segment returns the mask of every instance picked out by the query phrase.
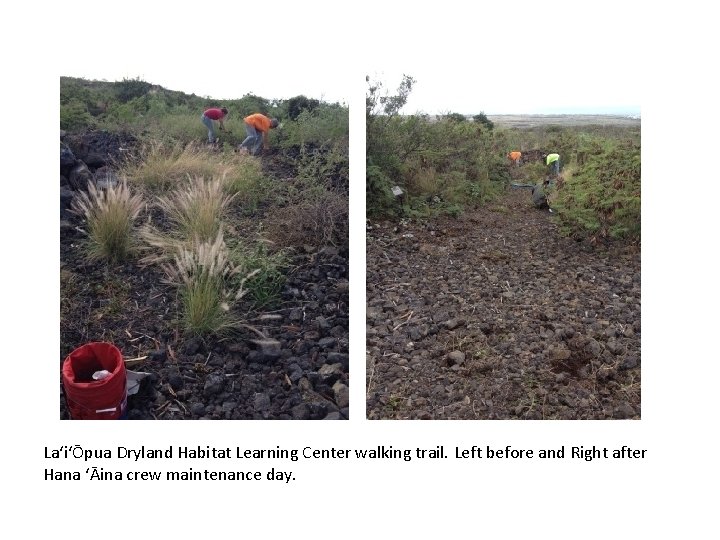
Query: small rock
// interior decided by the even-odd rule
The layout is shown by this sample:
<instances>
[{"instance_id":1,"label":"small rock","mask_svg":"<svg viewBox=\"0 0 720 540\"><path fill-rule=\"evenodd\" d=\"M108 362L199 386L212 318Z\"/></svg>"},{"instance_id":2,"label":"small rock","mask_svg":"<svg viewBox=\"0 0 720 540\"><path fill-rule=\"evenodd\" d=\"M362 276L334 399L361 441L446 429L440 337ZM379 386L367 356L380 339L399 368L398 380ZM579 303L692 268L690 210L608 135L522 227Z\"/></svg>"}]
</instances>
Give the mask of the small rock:
<instances>
[{"instance_id":1,"label":"small rock","mask_svg":"<svg viewBox=\"0 0 720 540\"><path fill-rule=\"evenodd\" d=\"M331 348L336 344L337 340L336 338L332 337L326 337L319 340L318 345L323 349L327 349Z\"/></svg>"},{"instance_id":2,"label":"small rock","mask_svg":"<svg viewBox=\"0 0 720 540\"><path fill-rule=\"evenodd\" d=\"M639 365L639 361L637 356L633 355L628 355L623 361L619 369L626 370L635 368Z\"/></svg>"},{"instance_id":3,"label":"small rock","mask_svg":"<svg viewBox=\"0 0 720 540\"><path fill-rule=\"evenodd\" d=\"M190 356L197 354L200 349L201 345L202 345L199 339L195 338L191 338L183 343L183 349L185 353Z\"/></svg>"},{"instance_id":4,"label":"small rock","mask_svg":"<svg viewBox=\"0 0 720 540\"><path fill-rule=\"evenodd\" d=\"M281 344L279 341L271 339L266 339L264 340L253 340L252 343L259 347L259 352L261 356L260 360L268 361L269 360L273 360L279 358L281 354Z\"/></svg>"},{"instance_id":5,"label":"small rock","mask_svg":"<svg viewBox=\"0 0 720 540\"><path fill-rule=\"evenodd\" d=\"M466 321L462 319L455 318L447 320L443 324L443 325L446 329L451 330L455 329L466 324Z\"/></svg>"},{"instance_id":6,"label":"small rock","mask_svg":"<svg viewBox=\"0 0 720 540\"><path fill-rule=\"evenodd\" d=\"M205 382L203 391L204 395L209 396L216 394L222 391L225 385L225 376L221 374L217 373L210 373Z\"/></svg>"},{"instance_id":7,"label":"small rock","mask_svg":"<svg viewBox=\"0 0 720 540\"><path fill-rule=\"evenodd\" d=\"M571 353L569 349L563 345L554 346L549 348L548 355L551 361L563 361L567 360L571 357Z\"/></svg>"},{"instance_id":8,"label":"small rock","mask_svg":"<svg viewBox=\"0 0 720 540\"><path fill-rule=\"evenodd\" d=\"M228 401L229 402L225 402L222 404L222 408L224 412L231 412L237 408L237 404L236 402Z\"/></svg>"},{"instance_id":9,"label":"small rock","mask_svg":"<svg viewBox=\"0 0 720 540\"><path fill-rule=\"evenodd\" d=\"M618 355L622 353L624 349L622 345L616 341L612 340L607 342L606 346L608 351L614 355Z\"/></svg>"},{"instance_id":10,"label":"small rock","mask_svg":"<svg viewBox=\"0 0 720 540\"><path fill-rule=\"evenodd\" d=\"M331 328L330 324L325 317L321 316L318 316L315 320L316 323L319 330L327 330Z\"/></svg>"},{"instance_id":11,"label":"small rock","mask_svg":"<svg viewBox=\"0 0 720 540\"><path fill-rule=\"evenodd\" d=\"M336 403L338 407L343 408L349 406L349 388L344 384L338 381L332 387L334 394Z\"/></svg>"},{"instance_id":12,"label":"small rock","mask_svg":"<svg viewBox=\"0 0 720 540\"><path fill-rule=\"evenodd\" d=\"M614 378L616 374L615 370L612 366L604 365L596 372L596 379L601 382L604 382Z\"/></svg>"},{"instance_id":13,"label":"small rock","mask_svg":"<svg viewBox=\"0 0 720 540\"><path fill-rule=\"evenodd\" d=\"M327 363L332 364L338 363L342 365L343 370L346 372L349 370L349 355L346 353L332 352L327 353Z\"/></svg>"},{"instance_id":14,"label":"small rock","mask_svg":"<svg viewBox=\"0 0 720 540\"><path fill-rule=\"evenodd\" d=\"M447 356L447 365L450 366L460 365L464 363L465 359L465 354L460 351L451 351Z\"/></svg>"},{"instance_id":15,"label":"small rock","mask_svg":"<svg viewBox=\"0 0 720 540\"><path fill-rule=\"evenodd\" d=\"M629 403L623 403L615 408L613 412L614 418L619 419L626 419L631 418L635 415L635 411Z\"/></svg>"},{"instance_id":16,"label":"small rock","mask_svg":"<svg viewBox=\"0 0 720 540\"><path fill-rule=\"evenodd\" d=\"M585 348L590 353L596 358L601 356L603 350L602 346L599 342L594 339L590 339Z\"/></svg>"},{"instance_id":17,"label":"small rock","mask_svg":"<svg viewBox=\"0 0 720 540\"><path fill-rule=\"evenodd\" d=\"M292 418L296 420L304 420L310 418L310 410L307 404L302 403L292 408L291 412L292 414Z\"/></svg>"},{"instance_id":18,"label":"small rock","mask_svg":"<svg viewBox=\"0 0 720 540\"><path fill-rule=\"evenodd\" d=\"M338 363L339 364L325 364L318 370L318 374L321 378L323 382L329 385L342 378L344 373L342 367L342 365Z\"/></svg>"},{"instance_id":19,"label":"small rock","mask_svg":"<svg viewBox=\"0 0 720 540\"><path fill-rule=\"evenodd\" d=\"M168 382L173 390L178 391L184 387L184 380L182 376L177 372L175 372L170 374L168 378Z\"/></svg>"},{"instance_id":20,"label":"small rock","mask_svg":"<svg viewBox=\"0 0 720 540\"><path fill-rule=\"evenodd\" d=\"M195 402L197 403L192 403L190 407L190 412L195 416L201 416L205 415L206 410L205 407L206 406L201 403L199 403Z\"/></svg>"},{"instance_id":21,"label":"small rock","mask_svg":"<svg viewBox=\"0 0 720 540\"><path fill-rule=\"evenodd\" d=\"M271 405L271 401L270 396L266 393L256 393L254 397L254 407L255 411L260 412L265 411L269 409Z\"/></svg>"},{"instance_id":22,"label":"small rock","mask_svg":"<svg viewBox=\"0 0 720 540\"><path fill-rule=\"evenodd\" d=\"M159 350L154 350L149 353L148 356L150 361L159 362L166 360L167 356L166 349L157 349Z\"/></svg>"},{"instance_id":23,"label":"small rock","mask_svg":"<svg viewBox=\"0 0 720 540\"><path fill-rule=\"evenodd\" d=\"M303 371L298 364L291 364L288 368L289 373L288 377L293 383L297 383L301 379L303 375Z\"/></svg>"}]
</instances>

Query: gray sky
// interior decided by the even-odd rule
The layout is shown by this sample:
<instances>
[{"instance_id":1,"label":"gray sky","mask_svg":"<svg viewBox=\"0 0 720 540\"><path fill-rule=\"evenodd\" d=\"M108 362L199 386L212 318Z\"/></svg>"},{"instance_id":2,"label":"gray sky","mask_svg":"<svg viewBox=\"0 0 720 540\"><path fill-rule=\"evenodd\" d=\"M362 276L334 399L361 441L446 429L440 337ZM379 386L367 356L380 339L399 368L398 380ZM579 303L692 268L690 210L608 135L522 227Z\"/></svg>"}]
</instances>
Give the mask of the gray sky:
<instances>
[{"instance_id":1,"label":"gray sky","mask_svg":"<svg viewBox=\"0 0 720 540\"><path fill-rule=\"evenodd\" d=\"M139 77L148 82L173 90L221 99L239 98L248 93L268 98L287 98L302 94L330 102L348 102L350 75L347 61L349 41L343 25L326 25L321 30L303 21L303 16L315 12L311 4L277 0L270 6L229 2L193 3L172 3L127 0L123 6L102 17L98 16L95 3L74 1L72 29L59 39L66 45L53 64L59 75L111 81Z\"/></svg>"},{"instance_id":2,"label":"gray sky","mask_svg":"<svg viewBox=\"0 0 720 540\"><path fill-rule=\"evenodd\" d=\"M91 2L74 1L73 32L64 33L55 66L59 74L94 79L119 80L136 77L167 88L221 99L238 98L250 92L267 98L287 98L298 95L348 103L360 97L367 74L384 81L388 89L394 90L405 72L418 81L403 112L458 112L466 114L593 112L639 114L641 102L642 11L632 3L608 0L601 6L580 7L577 2L558 0L551 5L529 1L472 3L447 0L430 12L424 3L408 4L374 0L341 6L332 2L311 1L303 3L278 0L270 7L217 2L202 6L180 2L170 11L165 4L130 0L106 17L98 18Z\"/></svg>"},{"instance_id":3,"label":"gray sky","mask_svg":"<svg viewBox=\"0 0 720 540\"><path fill-rule=\"evenodd\" d=\"M580 3L560 0L551 4L536 2L467 3L453 11L439 12L430 18L422 9L402 16L403 27L412 30L411 34L397 31L400 12L388 14L387 23L379 22L382 27L376 30L386 38L372 43L367 51L368 74L384 81L387 89L395 90L403 73L413 76L417 81L404 112L442 113L446 112L499 114L522 113L639 113L641 102L642 61L641 10L632 3L611 1L587 7ZM397 54L382 53L393 49Z\"/></svg>"}]
</instances>

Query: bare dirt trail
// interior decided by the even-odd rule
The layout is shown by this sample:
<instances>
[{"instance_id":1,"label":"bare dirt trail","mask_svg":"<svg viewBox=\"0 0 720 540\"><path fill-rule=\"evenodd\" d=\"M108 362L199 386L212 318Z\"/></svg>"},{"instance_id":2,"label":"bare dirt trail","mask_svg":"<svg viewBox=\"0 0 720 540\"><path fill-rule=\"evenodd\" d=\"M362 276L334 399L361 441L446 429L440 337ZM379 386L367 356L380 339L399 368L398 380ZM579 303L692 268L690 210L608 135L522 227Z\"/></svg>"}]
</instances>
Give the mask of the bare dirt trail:
<instances>
[{"instance_id":1,"label":"bare dirt trail","mask_svg":"<svg viewBox=\"0 0 720 540\"><path fill-rule=\"evenodd\" d=\"M372 419L640 419L640 248L621 244L594 246L561 236L548 211L533 209L528 190L510 190L503 199L487 207L470 211L458 219L446 218L425 224L370 222L367 239L367 416Z\"/></svg>"}]
</instances>

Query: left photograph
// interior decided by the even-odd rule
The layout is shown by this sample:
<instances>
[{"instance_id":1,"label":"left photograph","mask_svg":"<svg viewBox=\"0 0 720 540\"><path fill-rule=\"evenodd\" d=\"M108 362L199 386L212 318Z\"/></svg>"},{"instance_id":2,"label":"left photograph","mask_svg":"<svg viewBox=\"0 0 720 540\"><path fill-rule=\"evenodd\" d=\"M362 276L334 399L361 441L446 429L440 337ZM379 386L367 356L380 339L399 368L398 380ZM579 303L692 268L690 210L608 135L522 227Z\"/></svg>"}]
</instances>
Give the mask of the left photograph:
<instances>
[{"instance_id":1,"label":"left photograph","mask_svg":"<svg viewBox=\"0 0 720 540\"><path fill-rule=\"evenodd\" d=\"M344 420L349 418L348 104L309 93L258 96L238 84L237 89L201 97L204 87L165 88L161 82L130 77L114 81L60 76L60 314L59 419L214 420Z\"/></svg>"}]
</instances>

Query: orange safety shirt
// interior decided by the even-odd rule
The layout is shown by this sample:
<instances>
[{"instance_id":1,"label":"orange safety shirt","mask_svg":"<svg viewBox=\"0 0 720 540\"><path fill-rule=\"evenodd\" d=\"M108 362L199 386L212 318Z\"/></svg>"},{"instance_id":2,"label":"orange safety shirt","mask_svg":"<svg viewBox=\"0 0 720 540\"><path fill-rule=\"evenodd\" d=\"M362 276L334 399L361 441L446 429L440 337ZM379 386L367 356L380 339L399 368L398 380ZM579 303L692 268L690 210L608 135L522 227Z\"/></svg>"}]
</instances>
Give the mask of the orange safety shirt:
<instances>
[{"instance_id":1,"label":"orange safety shirt","mask_svg":"<svg viewBox=\"0 0 720 540\"><path fill-rule=\"evenodd\" d=\"M517 151L512 151L514 152L510 152L509 155L510 159L514 161L518 161L521 157L521 152Z\"/></svg>"},{"instance_id":2,"label":"orange safety shirt","mask_svg":"<svg viewBox=\"0 0 720 540\"><path fill-rule=\"evenodd\" d=\"M257 130L266 134L270 129L271 120L267 117L260 113L256 113L248 116L244 118L244 122L252 126Z\"/></svg>"}]
</instances>

